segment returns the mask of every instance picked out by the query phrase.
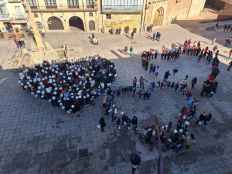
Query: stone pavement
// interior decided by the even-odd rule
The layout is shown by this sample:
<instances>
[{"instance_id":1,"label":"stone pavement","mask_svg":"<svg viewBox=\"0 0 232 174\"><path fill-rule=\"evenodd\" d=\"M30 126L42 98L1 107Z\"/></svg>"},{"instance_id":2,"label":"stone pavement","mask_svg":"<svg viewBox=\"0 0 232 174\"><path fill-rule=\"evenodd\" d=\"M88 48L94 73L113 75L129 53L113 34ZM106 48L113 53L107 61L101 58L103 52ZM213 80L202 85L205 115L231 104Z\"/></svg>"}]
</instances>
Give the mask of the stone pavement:
<instances>
[{"instance_id":1,"label":"stone pavement","mask_svg":"<svg viewBox=\"0 0 232 174\"><path fill-rule=\"evenodd\" d=\"M65 43L69 48L68 54L70 58L75 58L98 54L102 56L111 59L126 58L130 55L121 53L119 50L123 49L126 45L128 47L133 46L133 54L140 54L143 50L153 48L160 50L164 46L170 48L172 43L178 44L183 44L186 39L192 39L192 41L201 41L202 46L209 46L210 49L214 46L211 44L212 40L210 37L209 39L193 33L177 25L173 24L168 26L160 27L155 28L155 31L160 31L162 35L160 42L153 41L145 36L148 36L144 33L136 34L134 40L129 39L127 36L121 35L114 35L98 33L95 33L96 38L99 40L99 45L93 45L89 43L88 36L91 34L87 33L78 31L70 32L54 32L46 33L44 41L48 43L55 49L61 49ZM0 41L2 44L1 50L2 56L0 56L0 65L5 69L11 69L11 57L15 54L16 50L14 43L10 40L11 41ZM224 47L217 43L218 47L221 51L220 53L222 56L220 57L222 62L228 64L227 56L228 56L229 49ZM25 38L26 46L29 50L33 48L31 41L31 38ZM218 36L218 33L214 33L210 35ZM46 60L50 58L45 57ZM3 49L6 47L7 49Z\"/></svg>"},{"instance_id":2,"label":"stone pavement","mask_svg":"<svg viewBox=\"0 0 232 174\"><path fill-rule=\"evenodd\" d=\"M129 154L135 150L141 153L142 159L142 163L138 170L138 174L155 174L157 169L157 152L155 148L152 153L138 139L131 131L122 130L116 130L107 117L106 133L101 133L97 127L98 121L101 115L100 103L100 98L96 100L95 106L87 106L79 113L68 115L58 108L55 108L45 101L39 100L34 98L17 86L18 70L12 70L2 69L0 72L0 174L125 174L130 173L131 167L129 161ZM231 72L225 71L225 65L221 64L221 73L218 78L219 85L217 94L212 98L208 99L199 97L199 93L201 88L201 83L207 76L211 68L203 63L199 65L194 58L188 57L183 57L175 62L165 62L158 59L155 63L160 65L160 78L162 78L165 71L178 67L180 70L176 77L170 77L174 80L181 80L187 73L191 78L196 75L200 81L194 93L195 96L200 99L199 111L211 111L213 114L213 121L205 128L193 128L197 141L190 150L180 154L174 154L170 153L165 155L165 174L230 174L232 171L232 128L231 124L232 120L232 109L231 105L232 99L232 88L231 84L232 78ZM168 89L156 90L152 95L152 99L148 101L144 101L127 96L122 96L115 100L121 111L125 111L131 116L135 113L139 118L139 122L149 117L153 114L157 114L162 122L166 122L170 120L174 120L184 102L184 97ZM115 54L113 60L117 67L119 77L114 85L125 85L130 84L133 77L143 75L149 82L153 77L141 68L139 56L135 55L121 58L117 58ZM181 42L177 36L173 36L174 38L169 42ZM169 31L175 33L176 31L166 28ZM145 42L148 47L151 41ZM109 54L109 50L105 50L105 54ZM169 38L164 38L166 43ZM182 40L184 40L185 34L183 34Z\"/></svg>"},{"instance_id":3,"label":"stone pavement","mask_svg":"<svg viewBox=\"0 0 232 174\"><path fill-rule=\"evenodd\" d=\"M217 42L224 46L225 42L225 39L231 38L232 37L232 33L227 33L223 32L223 28L219 30L209 30L209 28L215 27L216 23L217 22L210 22L206 23L195 20L192 20L188 21L178 21L177 23L188 30L192 32L207 38L213 40L215 37L217 41ZM227 20L225 21L221 21L219 22L219 26L228 25L228 24L230 25L232 24L232 20ZM231 48L232 48L232 44L231 46L227 46Z\"/></svg>"},{"instance_id":4,"label":"stone pavement","mask_svg":"<svg viewBox=\"0 0 232 174\"><path fill-rule=\"evenodd\" d=\"M136 34L134 40L132 41L127 37L123 35L114 35L98 33L94 34L99 41L99 45L94 45L90 44L88 39L89 33L80 32L64 33L51 32L46 34L45 39L48 42L55 48L60 48L63 44L67 44L70 48L69 53L71 57L81 57L98 54L105 57L113 59L117 59L118 57L125 58L129 55L125 55L119 52L119 49L123 49L126 45L129 49L130 45L134 48L133 53L136 54L140 54L144 49L148 49L153 48L160 50L164 46L170 48L172 43L178 44L183 44L186 39L192 39L192 41L201 41L202 46L207 46L212 49L214 45L211 45L212 41L212 38L216 37L219 41L224 38L224 34L219 34L215 32L210 32L205 31L206 26L209 26L213 24L206 24L202 26L198 25L192 27L193 29L189 31L177 25L173 24L172 25L160 27L157 27L153 30L160 31L162 36L160 42L153 41L145 36L148 36L144 33ZM228 63L227 59L229 50L219 43L221 42L217 43L218 47L221 51L221 59L224 63ZM203 32L201 36L200 33L194 34L195 30ZM194 27L198 27L200 29L194 29ZM206 34L209 33L210 36Z\"/></svg>"}]
</instances>

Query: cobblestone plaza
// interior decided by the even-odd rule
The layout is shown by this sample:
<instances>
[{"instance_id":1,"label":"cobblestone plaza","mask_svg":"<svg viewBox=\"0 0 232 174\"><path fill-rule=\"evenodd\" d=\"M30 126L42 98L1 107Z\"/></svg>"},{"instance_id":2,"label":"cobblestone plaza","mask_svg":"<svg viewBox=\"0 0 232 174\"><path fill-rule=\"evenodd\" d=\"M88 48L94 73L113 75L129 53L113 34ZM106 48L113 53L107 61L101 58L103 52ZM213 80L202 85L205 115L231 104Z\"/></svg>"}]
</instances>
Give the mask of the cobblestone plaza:
<instances>
[{"instance_id":1,"label":"cobblestone plaza","mask_svg":"<svg viewBox=\"0 0 232 174\"><path fill-rule=\"evenodd\" d=\"M99 119L102 114L101 107L101 98L97 98L95 106L87 106L80 112L73 114L67 114L58 108L52 107L48 102L34 98L20 88L17 83L19 70L11 69L6 65L5 59L10 59L14 52L14 44L3 41L1 47L0 94L0 174L124 174L131 173L131 166L128 155L135 150L141 153L142 162L138 169L138 174L155 174L157 170L157 164L158 154L156 149L149 151L130 130L116 130L112 124L110 118L106 118L106 132L102 133L97 127ZM164 155L165 174L232 174L232 168L232 117L232 99L231 72L226 71L226 61L221 58L218 92L211 98L203 98L199 96L202 83L207 77L211 70L210 66L203 63L198 64L196 58L189 56L183 56L175 62L166 62L159 59L154 62L160 66L160 78L162 78L165 71L176 68L180 69L175 77L171 76L171 80L182 80L187 73L190 78L197 76L199 81L193 93L199 100L199 112L205 111L213 113L213 119L207 127L194 127L193 131L196 136L196 142L191 149L181 154L169 153ZM152 75L143 70L139 53L144 49L155 48L159 49L164 45L169 46L173 43L182 43L186 39L199 40L205 45L211 46L211 41L207 39L189 32L179 26L173 25L160 29L163 37L159 43L151 41L141 35L137 36L132 43L125 37L105 36L97 35L100 41L100 46L89 45L83 33L81 39L77 40L72 33L57 36L56 41L52 33L45 38L56 48L66 40L74 49L79 48L78 52L79 56L99 54L112 60L116 65L118 73L118 78L113 85L130 85L134 76L140 77L142 75L149 81L153 80ZM140 122L147 119L153 114L158 115L160 120L165 123L171 120L175 120L184 102L184 97L169 89L155 89L150 100L146 101L128 96L122 96L115 99L120 110L132 115L137 115ZM129 44L133 45L135 50L133 55L121 55L117 49ZM218 44L222 54L226 55L227 49Z\"/></svg>"}]
</instances>

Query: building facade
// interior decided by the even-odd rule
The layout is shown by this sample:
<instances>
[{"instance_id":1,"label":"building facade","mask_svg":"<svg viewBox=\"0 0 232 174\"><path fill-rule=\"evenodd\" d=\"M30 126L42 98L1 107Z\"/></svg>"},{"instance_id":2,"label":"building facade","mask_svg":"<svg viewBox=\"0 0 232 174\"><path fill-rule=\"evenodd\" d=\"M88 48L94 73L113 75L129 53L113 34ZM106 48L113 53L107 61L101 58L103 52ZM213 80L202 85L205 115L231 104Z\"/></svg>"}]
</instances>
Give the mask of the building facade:
<instances>
[{"instance_id":1,"label":"building facade","mask_svg":"<svg viewBox=\"0 0 232 174\"><path fill-rule=\"evenodd\" d=\"M185 19L199 14L204 7L205 0L27 0L31 8L35 20L39 29L46 32L51 31L71 31L76 29L89 32L103 32L120 33L124 32L127 33L133 31L144 31L155 26L164 25L168 24L178 19Z\"/></svg>"},{"instance_id":2,"label":"building facade","mask_svg":"<svg viewBox=\"0 0 232 174\"><path fill-rule=\"evenodd\" d=\"M98 12L99 8L94 0L58 0L60 1L54 0L27 0L30 6L34 16L33 16L37 24L39 30L48 31L70 31L76 29L84 31L99 31L98 25L100 17Z\"/></svg>"},{"instance_id":3,"label":"building facade","mask_svg":"<svg viewBox=\"0 0 232 174\"><path fill-rule=\"evenodd\" d=\"M25 12L25 10L20 0L0 0L0 31L2 32L11 31L17 29L21 29L19 28L23 25L26 25L27 21L27 16Z\"/></svg>"}]
</instances>

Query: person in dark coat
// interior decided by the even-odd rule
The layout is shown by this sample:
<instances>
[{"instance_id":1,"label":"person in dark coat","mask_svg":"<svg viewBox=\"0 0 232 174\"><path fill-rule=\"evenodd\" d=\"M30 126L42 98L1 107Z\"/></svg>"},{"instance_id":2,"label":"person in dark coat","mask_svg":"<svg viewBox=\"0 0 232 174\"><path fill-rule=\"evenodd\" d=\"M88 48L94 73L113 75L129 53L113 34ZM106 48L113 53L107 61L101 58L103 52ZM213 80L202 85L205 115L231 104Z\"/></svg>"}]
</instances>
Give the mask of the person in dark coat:
<instances>
[{"instance_id":1,"label":"person in dark coat","mask_svg":"<svg viewBox=\"0 0 232 174\"><path fill-rule=\"evenodd\" d=\"M173 76L175 76L178 71L179 70L175 68L174 70L173 68Z\"/></svg>"},{"instance_id":2,"label":"person in dark coat","mask_svg":"<svg viewBox=\"0 0 232 174\"><path fill-rule=\"evenodd\" d=\"M207 124L212 118L212 114L210 112L206 117L204 121L204 125L208 125Z\"/></svg>"},{"instance_id":3,"label":"person in dark coat","mask_svg":"<svg viewBox=\"0 0 232 174\"><path fill-rule=\"evenodd\" d=\"M158 31L156 34L156 40L159 41L160 41L161 35L160 31L159 33Z\"/></svg>"},{"instance_id":4,"label":"person in dark coat","mask_svg":"<svg viewBox=\"0 0 232 174\"><path fill-rule=\"evenodd\" d=\"M166 71L164 75L164 81L168 80L169 76L171 75L170 72L171 71Z\"/></svg>"},{"instance_id":5,"label":"person in dark coat","mask_svg":"<svg viewBox=\"0 0 232 174\"><path fill-rule=\"evenodd\" d=\"M121 122L122 122L120 117L118 117L116 121L117 129L120 129L121 128L120 124L121 126Z\"/></svg>"},{"instance_id":6,"label":"person in dark coat","mask_svg":"<svg viewBox=\"0 0 232 174\"><path fill-rule=\"evenodd\" d=\"M204 81L201 93L200 95L203 97L204 96L208 96L210 92L210 83L207 79L207 81Z\"/></svg>"},{"instance_id":7,"label":"person in dark coat","mask_svg":"<svg viewBox=\"0 0 232 174\"><path fill-rule=\"evenodd\" d=\"M132 84L134 89L135 88L136 90L137 84L137 77L134 77Z\"/></svg>"},{"instance_id":8,"label":"person in dark coat","mask_svg":"<svg viewBox=\"0 0 232 174\"><path fill-rule=\"evenodd\" d=\"M137 168L141 163L141 157L136 153L132 153L130 156L130 161L132 165L132 174L135 174Z\"/></svg>"},{"instance_id":9,"label":"person in dark coat","mask_svg":"<svg viewBox=\"0 0 232 174\"><path fill-rule=\"evenodd\" d=\"M179 88L179 82L177 82L174 87L175 88L175 92L177 92Z\"/></svg>"},{"instance_id":10,"label":"person in dark coat","mask_svg":"<svg viewBox=\"0 0 232 174\"><path fill-rule=\"evenodd\" d=\"M231 60L227 69L227 71L231 71L230 70L232 66L232 62Z\"/></svg>"},{"instance_id":11,"label":"person in dark coat","mask_svg":"<svg viewBox=\"0 0 232 174\"><path fill-rule=\"evenodd\" d=\"M191 86L193 90L194 88L197 83L197 77L194 77L191 82Z\"/></svg>"},{"instance_id":12,"label":"person in dark coat","mask_svg":"<svg viewBox=\"0 0 232 174\"><path fill-rule=\"evenodd\" d=\"M203 112L203 114L202 112L196 122L197 125L198 123L198 125L203 123L203 121L205 125L205 120L207 119L207 115L206 112Z\"/></svg>"},{"instance_id":13,"label":"person in dark coat","mask_svg":"<svg viewBox=\"0 0 232 174\"><path fill-rule=\"evenodd\" d=\"M133 129L135 133L137 128L138 122L138 118L134 115L131 121L133 128Z\"/></svg>"},{"instance_id":14,"label":"person in dark coat","mask_svg":"<svg viewBox=\"0 0 232 174\"><path fill-rule=\"evenodd\" d=\"M101 127L101 132L104 132L104 129L106 125L105 120L102 116L99 121L100 129Z\"/></svg>"}]
</instances>

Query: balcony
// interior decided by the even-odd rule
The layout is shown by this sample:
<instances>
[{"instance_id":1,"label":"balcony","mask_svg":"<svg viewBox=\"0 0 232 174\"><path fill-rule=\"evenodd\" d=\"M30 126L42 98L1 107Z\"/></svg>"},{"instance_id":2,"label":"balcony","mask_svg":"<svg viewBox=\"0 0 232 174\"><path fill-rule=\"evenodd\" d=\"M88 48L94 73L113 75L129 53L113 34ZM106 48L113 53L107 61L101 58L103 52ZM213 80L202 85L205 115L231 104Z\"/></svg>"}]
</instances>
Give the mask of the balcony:
<instances>
[{"instance_id":1,"label":"balcony","mask_svg":"<svg viewBox=\"0 0 232 174\"><path fill-rule=\"evenodd\" d=\"M8 0L8 3L21 3L21 0Z\"/></svg>"},{"instance_id":2,"label":"balcony","mask_svg":"<svg viewBox=\"0 0 232 174\"><path fill-rule=\"evenodd\" d=\"M102 8L102 13L127 13L125 14L129 13L127 14L134 13L138 13L138 14L142 12L143 6L141 5L103 5Z\"/></svg>"},{"instance_id":3,"label":"balcony","mask_svg":"<svg viewBox=\"0 0 232 174\"><path fill-rule=\"evenodd\" d=\"M89 7L85 6L85 7L77 5L70 5L72 4L68 5L58 4L57 5L47 6L49 5L45 6L39 6L41 5L31 7L32 12L82 12L84 11L89 12L93 12L97 11L97 8L94 6L87 6Z\"/></svg>"},{"instance_id":4,"label":"balcony","mask_svg":"<svg viewBox=\"0 0 232 174\"><path fill-rule=\"evenodd\" d=\"M56 9L57 7L57 5L46 5L46 8L49 9Z\"/></svg>"},{"instance_id":5,"label":"balcony","mask_svg":"<svg viewBox=\"0 0 232 174\"><path fill-rule=\"evenodd\" d=\"M37 9L39 7L36 5L30 5L30 7L33 11L33 9Z\"/></svg>"},{"instance_id":6,"label":"balcony","mask_svg":"<svg viewBox=\"0 0 232 174\"><path fill-rule=\"evenodd\" d=\"M87 9L94 9L96 6L93 4L88 4L90 5L86 5Z\"/></svg>"},{"instance_id":7,"label":"balcony","mask_svg":"<svg viewBox=\"0 0 232 174\"><path fill-rule=\"evenodd\" d=\"M46 4L46 8L51 9L56 9L57 8L57 4L55 3L48 3L50 4Z\"/></svg>"},{"instance_id":8,"label":"balcony","mask_svg":"<svg viewBox=\"0 0 232 174\"><path fill-rule=\"evenodd\" d=\"M14 20L24 20L28 17L27 16L22 14L23 15L15 15Z\"/></svg>"},{"instance_id":9,"label":"balcony","mask_svg":"<svg viewBox=\"0 0 232 174\"><path fill-rule=\"evenodd\" d=\"M68 4L68 8L75 9L73 8L79 9L80 8L79 5L76 5Z\"/></svg>"}]
</instances>

